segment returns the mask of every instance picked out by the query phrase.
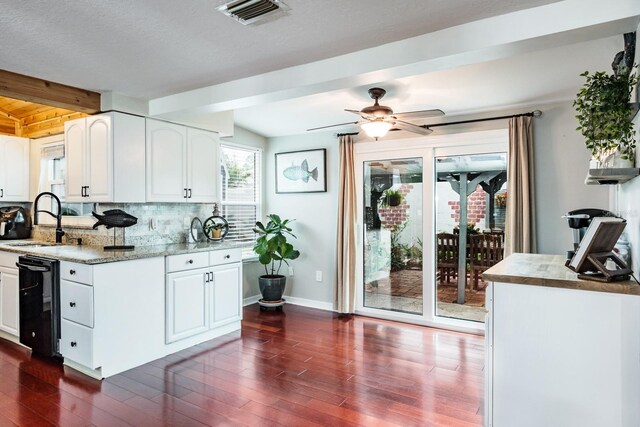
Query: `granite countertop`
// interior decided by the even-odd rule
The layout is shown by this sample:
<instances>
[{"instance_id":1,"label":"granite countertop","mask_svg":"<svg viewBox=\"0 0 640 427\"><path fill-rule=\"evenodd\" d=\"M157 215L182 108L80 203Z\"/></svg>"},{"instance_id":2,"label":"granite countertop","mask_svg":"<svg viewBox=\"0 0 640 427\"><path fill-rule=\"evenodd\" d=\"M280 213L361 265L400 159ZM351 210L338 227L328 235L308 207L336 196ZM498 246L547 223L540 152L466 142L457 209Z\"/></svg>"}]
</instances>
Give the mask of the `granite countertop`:
<instances>
[{"instance_id":1,"label":"granite countertop","mask_svg":"<svg viewBox=\"0 0 640 427\"><path fill-rule=\"evenodd\" d=\"M577 274L565 266L566 258L560 255L522 254L518 253L511 255L499 263L484 272L482 277L487 281L548 287L583 290L611 293L634 295L640 296L640 286L635 281L611 282L601 282L578 279Z\"/></svg>"},{"instance_id":2,"label":"granite countertop","mask_svg":"<svg viewBox=\"0 0 640 427\"><path fill-rule=\"evenodd\" d=\"M55 245L48 243L29 240L15 240L11 241L0 241L0 251L39 256L49 258L92 265L112 262L181 254L235 248L239 247L235 242L210 242L141 246L136 246L134 250L124 251L105 251L102 247L82 245ZM42 244L47 245L38 247L28 246L35 244Z\"/></svg>"}]
</instances>

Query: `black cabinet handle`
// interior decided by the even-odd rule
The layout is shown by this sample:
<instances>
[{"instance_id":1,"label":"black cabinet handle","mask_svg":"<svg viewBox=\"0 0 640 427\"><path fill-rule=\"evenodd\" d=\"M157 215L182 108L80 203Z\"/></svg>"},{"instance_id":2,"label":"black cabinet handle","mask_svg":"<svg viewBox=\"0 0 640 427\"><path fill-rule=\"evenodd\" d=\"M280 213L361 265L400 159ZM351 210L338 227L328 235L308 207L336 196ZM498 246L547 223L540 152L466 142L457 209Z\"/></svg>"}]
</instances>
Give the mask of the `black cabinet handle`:
<instances>
[{"instance_id":1,"label":"black cabinet handle","mask_svg":"<svg viewBox=\"0 0 640 427\"><path fill-rule=\"evenodd\" d=\"M70 275L75 275L76 273L76 271L72 269L70 271Z\"/></svg>"},{"instance_id":2,"label":"black cabinet handle","mask_svg":"<svg viewBox=\"0 0 640 427\"><path fill-rule=\"evenodd\" d=\"M77 345L78 344L74 341L73 341L70 343L71 347L76 347Z\"/></svg>"},{"instance_id":3,"label":"black cabinet handle","mask_svg":"<svg viewBox=\"0 0 640 427\"><path fill-rule=\"evenodd\" d=\"M3 196L3 189L0 189L0 198L4 197Z\"/></svg>"},{"instance_id":4,"label":"black cabinet handle","mask_svg":"<svg viewBox=\"0 0 640 427\"><path fill-rule=\"evenodd\" d=\"M188 198L188 189L186 188L184 188L184 197L185 199Z\"/></svg>"},{"instance_id":5,"label":"black cabinet handle","mask_svg":"<svg viewBox=\"0 0 640 427\"><path fill-rule=\"evenodd\" d=\"M85 197L85 186L82 186L81 189L81 197Z\"/></svg>"},{"instance_id":6,"label":"black cabinet handle","mask_svg":"<svg viewBox=\"0 0 640 427\"><path fill-rule=\"evenodd\" d=\"M85 193L85 197L89 197L89 186L84 187L86 188Z\"/></svg>"},{"instance_id":7,"label":"black cabinet handle","mask_svg":"<svg viewBox=\"0 0 640 427\"><path fill-rule=\"evenodd\" d=\"M193 260L191 259L190 259L186 262L189 264L193 264Z\"/></svg>"},{"instance_id":8,"label":"black cabinet handle","mask_svg":"<svg viewBox=\"0 0 640 427\"><path fill-rule=\"evenodd\" d=\"M226 259L230 259L231 255L230 257L230 254L228 254L223 257Z\"/></svg>"},{"instance_id":9,"label":"black cabinet handle","mask_svg":"<svg viewBox=\"0 0 640 427\"><path fill-rule=\"evenodd\" d=\"M192 191L189 187L188 192L188 198L191 198L192 196Z\"/></svg>"},{"instance_id":10,"label":"black cabinet handle","mask_svg":"<svg viewBox=\"0 0 640 427\"><path fill-rule=\"evenodd\" d=\"M76 305L76 303L75 302L71 302L69 303L70 307L75 307Z\"/></svg>"}]
</instances>

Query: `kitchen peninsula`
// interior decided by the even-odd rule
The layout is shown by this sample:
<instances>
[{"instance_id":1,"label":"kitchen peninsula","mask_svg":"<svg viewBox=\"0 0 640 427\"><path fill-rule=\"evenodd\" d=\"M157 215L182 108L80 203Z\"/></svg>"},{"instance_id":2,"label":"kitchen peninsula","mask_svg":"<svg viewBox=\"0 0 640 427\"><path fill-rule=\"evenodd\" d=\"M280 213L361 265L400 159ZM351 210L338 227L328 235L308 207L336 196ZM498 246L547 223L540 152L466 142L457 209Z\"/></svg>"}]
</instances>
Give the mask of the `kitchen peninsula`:
<instances>
[{"instance_id":1,"label":"kitchen peninsula","mask_svg":"<svg viewBox=\"0 0 640 427\"><path fill-rule=\"evenodd\" d=\"M19 255L32 255L60 260L60 298L61 330L60 351L66 365L96 378L104 378L227 333L240 329L242 298L242 270L241 249L232 243L205 243L139 246L134 251L104 251L101 247L61 245L54 245L31 241L13 241L0 244L0 282L2 286L0 310L0 329L4 337L16 341L19 334L17 279L16 263Z\"/></svg>"},{"instance_id":2,"label":"kitchen peninsula","mask_svg":"<svg viewBox=\"0 0 640 427\"><path fill-rule=\"evenodd\" d=\"M498 427L518 425L524 427L560 425L567 426L640 425L640 345L640 286L634 281L607 283L577 279L577 274L565 267L564 257L555 255L513 254L484 273L484 278L491 282L487 291L485 411L489 426Z\"/></svg>"}]
</instances>

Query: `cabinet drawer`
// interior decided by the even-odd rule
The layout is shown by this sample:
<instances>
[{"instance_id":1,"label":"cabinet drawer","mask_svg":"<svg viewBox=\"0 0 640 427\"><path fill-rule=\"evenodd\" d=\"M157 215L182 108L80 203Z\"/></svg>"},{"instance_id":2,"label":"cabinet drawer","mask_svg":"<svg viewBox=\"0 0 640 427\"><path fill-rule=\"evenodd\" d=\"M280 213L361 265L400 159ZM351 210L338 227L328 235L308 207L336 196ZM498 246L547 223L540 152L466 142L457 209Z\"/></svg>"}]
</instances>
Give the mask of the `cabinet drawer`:
<instances>
[{"instance_id":1,"label":"cabinet drawer","mask_svg":"<svg viewBox=\"0 0 640 427\"><path fill-rule=\"evenodd\" d=\"M89 328L64 319L61 320L61 341L60 350L62 355L66 358L92 369L96 369L93 356L93 330Z\"/></svg>"},{"instance_id":2,"label":"cabinet drawer","mask_svg":"<svg viewBox=\"0 0 640 427\"><path fill-rule=\"evenodd\" d=\"M209 257L207 252L199 252L197 253L167 256L166 259L166 268L167 272L174 272L194 269L206 267L209 265Z\"/></svg>"},{"instance_id":3,"label":"cabinet drawer","mask_svg":"<svg viewBox=\"0 0 640 427\"><path fill-rule=\"evenodd\" d=\"M229 264L227 263L242 262L242 253L241 249L237 248L222 250L218 250L209 252L209 264L212 265Z\"/></svg>"},{"instance_id":4,"label":"cabinet drawer","mask_svg":"<svg viewBox=\"0 0 640 427\"><path fill-rule=\"evenodd\" d=\"M92 277L93 279L92 270L93 270L91 265L81 264L61 261L60 266L61 269L60 274L61 279L69 280L70 281L92 285Z\"/></svg>"},{"instance_id":5,"label":"cabinet drawer","mask_svg":"<svg viewBox=\"0 0 640 427\"><path fill-rule=\"evenodd\" d=\"M94 324L93 307L93 288L90 286L76 283L65 280L61 280L60 296L61 306L61 316L65 319L79 323L92 328Z\"/></svg>"}]
</instances>

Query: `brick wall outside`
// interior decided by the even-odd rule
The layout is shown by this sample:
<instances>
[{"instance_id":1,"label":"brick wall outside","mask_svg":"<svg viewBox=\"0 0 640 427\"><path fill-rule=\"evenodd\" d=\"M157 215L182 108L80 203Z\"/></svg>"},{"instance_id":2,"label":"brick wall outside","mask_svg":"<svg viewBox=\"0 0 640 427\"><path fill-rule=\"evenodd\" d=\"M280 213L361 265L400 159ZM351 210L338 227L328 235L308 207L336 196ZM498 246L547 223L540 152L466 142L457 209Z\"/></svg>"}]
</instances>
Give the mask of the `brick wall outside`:
<instances>
[{"instance_id":1,"label":"brick wall outside","mask_svg":"<svg viewBox=\"0 0 640 427\"><path fill-rule=\"evenodd\" d=\"M402 203L397 206L388 206L380 207L378 211L383 227L393 231L403 224L408 219L408 215L407 213L409 206L406 202L406 197L404 197ZM399 188L393 188L405 196L413 189L413 185L407 184L402 184Z\"/></svg>"},{"instance_id":2,"label":"brick wall outside","mask_svg":"<svg viewBox=\"0 0 640 427\"><path fill-rule=\"evenodd\" d=\"M475 191L468 197L467 204L468 207L467 212L467 221L470 222L477 223L484 219L486 214L486 198L487 194L479 184ZM460 201L449 201L448 204L452 211L451 216L458 224L460 221Z\"/></svg>"}]
</instances>

